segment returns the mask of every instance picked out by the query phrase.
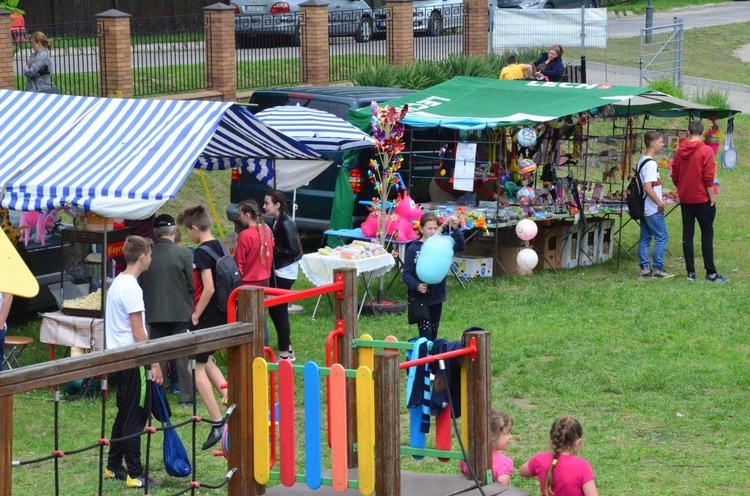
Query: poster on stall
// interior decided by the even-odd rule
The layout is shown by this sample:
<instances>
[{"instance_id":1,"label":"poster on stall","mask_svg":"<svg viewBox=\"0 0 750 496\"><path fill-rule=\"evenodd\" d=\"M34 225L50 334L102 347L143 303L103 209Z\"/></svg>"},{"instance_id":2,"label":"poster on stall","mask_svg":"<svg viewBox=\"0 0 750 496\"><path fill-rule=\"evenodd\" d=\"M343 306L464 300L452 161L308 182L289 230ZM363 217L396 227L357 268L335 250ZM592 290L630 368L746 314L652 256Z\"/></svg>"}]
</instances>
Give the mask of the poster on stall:
<instances>
[{"instance_id":1,"label":"poster on stall","mask_svg":"<svg viewBox=\"0 0 750 496\"><path fill-rule=\"evenodd\" d=\"M477 143L457 143L454 174L453 190L473 191Z\"/></svg>"}]
</instances>

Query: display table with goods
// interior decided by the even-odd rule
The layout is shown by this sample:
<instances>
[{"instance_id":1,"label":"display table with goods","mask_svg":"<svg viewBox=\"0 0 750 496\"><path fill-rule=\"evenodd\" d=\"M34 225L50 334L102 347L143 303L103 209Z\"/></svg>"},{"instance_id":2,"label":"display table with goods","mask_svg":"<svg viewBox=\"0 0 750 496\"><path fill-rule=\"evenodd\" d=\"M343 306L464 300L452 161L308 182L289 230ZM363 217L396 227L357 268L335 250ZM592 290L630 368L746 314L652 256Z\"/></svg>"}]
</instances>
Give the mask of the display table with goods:
<instances>
[{"instance_id":1,"label":"display table with goods","mask_svg":"<svg viewBox=\"0 0 750 496\"><path fill-rule=\"evenodd\" d=\"M59 312L42 313L42 320L40 328L40 342L48 344L50 348L50 360L55 360L55 346L61 346L70 347L72 356L84 353L85 350L98 351L102 350L104 345L104 318L67 315Z\"/></svg>"},{"instance_id":2,"label":"display table with goods","mask_svg":"<svg viewBox=\"0 0 750 496\"><path fill-rule=\"evenodd\" d=\"M381 245L364 241L355 241L350 244L335 248L322 248L316 253L304 255L300 261L300 267L305 275L314 285L319 286L332 283L334 279L333 273L336 268L353 268L364 285L364 292L359 309L360 314L366 301L373 302L375 298L370 289L371 282L391 270L396 264L393 256ZM320 297L313 313L313 318L320 302Z\"/></svg>"}]
</instances>

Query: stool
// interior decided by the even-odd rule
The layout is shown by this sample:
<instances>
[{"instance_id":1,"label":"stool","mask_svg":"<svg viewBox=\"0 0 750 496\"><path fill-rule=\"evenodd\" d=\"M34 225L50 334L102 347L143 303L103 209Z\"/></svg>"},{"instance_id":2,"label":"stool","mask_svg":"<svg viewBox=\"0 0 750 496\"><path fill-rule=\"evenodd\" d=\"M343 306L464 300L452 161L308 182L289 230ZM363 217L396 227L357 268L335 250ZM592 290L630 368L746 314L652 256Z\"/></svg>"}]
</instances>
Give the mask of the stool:
<instances>
[{"instance_id":1,"label":"stool","mask_svg":"<svg viewBox=\"0 0 750 496\"><path fill-rule=\"evenodd\" d=\"M35 341L31 338L22 336L6 335L5 342L5 350L4 367L10 370L14 367L19 367L21 366L17 358L22 354L26 347Z\"/></svg>"}]
</instances>

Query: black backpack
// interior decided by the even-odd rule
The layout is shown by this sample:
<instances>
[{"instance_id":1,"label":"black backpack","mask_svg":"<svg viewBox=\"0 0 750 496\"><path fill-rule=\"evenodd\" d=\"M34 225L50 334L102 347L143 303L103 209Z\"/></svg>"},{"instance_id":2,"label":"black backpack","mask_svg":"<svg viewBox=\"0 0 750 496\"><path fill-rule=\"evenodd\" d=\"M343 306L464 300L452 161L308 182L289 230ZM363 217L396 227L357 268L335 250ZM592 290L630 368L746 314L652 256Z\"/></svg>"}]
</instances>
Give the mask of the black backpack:
<instances>
[{"instance_id":1,"label":"black backpack","mask_svg":"<svg viewBox=\"0 0 750 496\"><path fill-rule=\"evenodd\" d=\"M205 245L198 247L208 253L216 262L216 268L214 272L214 276L215 292L213 296L213 301L222 313L226 313L229 297L233 290L242 284L241 274L233 258L228 253L225 247L222 244L222 257L215 253L213 249Z\"/></svg>"},{"instance_id":2,"label":"black backpack","mask_svg":"<svg viewBox=\"0 0 750 496\"><path fill-rule=\"evenodd\" d=\"M647 158L638 164L634 175L631 179L627 187L627 200L628 212L631 218L638 221L644 217L645 201L646 194L640 174L643 168L648 161L653 160L652 158Z\"/></svg>"}]
</instances>

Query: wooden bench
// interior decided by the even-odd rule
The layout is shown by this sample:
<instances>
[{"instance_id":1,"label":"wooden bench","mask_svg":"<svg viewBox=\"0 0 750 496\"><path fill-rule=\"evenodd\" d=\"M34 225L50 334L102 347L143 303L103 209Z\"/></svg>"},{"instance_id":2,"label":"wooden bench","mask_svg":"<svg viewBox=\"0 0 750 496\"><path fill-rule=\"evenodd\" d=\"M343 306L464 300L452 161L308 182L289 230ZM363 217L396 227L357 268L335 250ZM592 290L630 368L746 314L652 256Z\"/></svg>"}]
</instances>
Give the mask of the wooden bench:
<instances>
[{"instance_id":1,"label":"wooden bench","mask_svg":"<svg viewBox=\"0 0 750 496\"><path fill-rule=\"evenodd\" d=\"M5 349L4 362L3 366L9 370L15 367L19 367L21 366L18 360L19 357L23 352L27 346L31 345L34 341L32 338L23 336L6 335L5 340Z\"/></svg>"}]
</instances>

